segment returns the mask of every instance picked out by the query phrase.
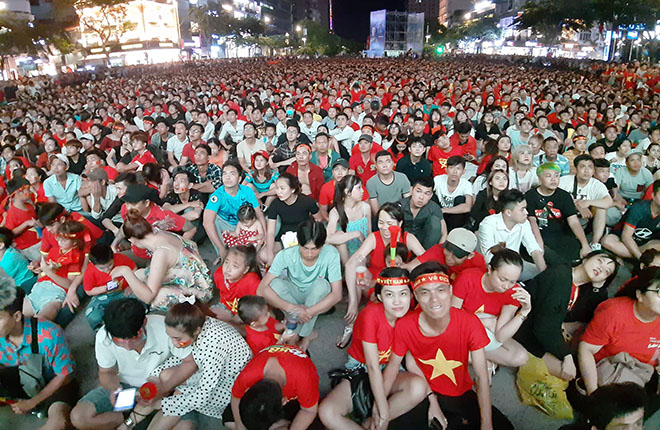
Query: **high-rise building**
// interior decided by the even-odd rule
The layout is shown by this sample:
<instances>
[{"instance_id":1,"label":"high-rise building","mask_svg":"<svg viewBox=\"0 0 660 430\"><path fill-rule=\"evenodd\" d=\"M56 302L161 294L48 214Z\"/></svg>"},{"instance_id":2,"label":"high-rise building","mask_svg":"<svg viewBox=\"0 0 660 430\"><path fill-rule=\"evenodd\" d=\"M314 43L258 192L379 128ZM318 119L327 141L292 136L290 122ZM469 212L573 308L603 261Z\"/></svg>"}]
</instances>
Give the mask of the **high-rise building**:
<instances>
[{"instance_id":1,"label":"high-rise building","mask_svg":"<svg viewBox=\"0 0 660 430\"><path fill-rule=\"evenodd\" d=\"M471 0L408 0L408 12L424 12L428 20L432 17L437 17L440 24L447 26L462 22L466 13L471 12L473 5Z\"/></svg>"},{"instance_id":2,"label":"high-rise building","mask_svg":"<svg viewBox=\"0 0 660 430\"><path fill-rule=\"evenodd\" d=\"M309 20L317 22L329 29L329 20L330 0L293 0L294 21Z\"/></svg>"},{"instance_id":3,"label":"high-rise building","mask_svg":"<svg viewBox=\"0 0 660 430\"><path fill-rule=\"evenodd\" d=\"M16 19L23 19L27 21L33 18L30 7L30 0L2 0L0 3L0 12L11 16Z\"/></svg>"}]
</instances>

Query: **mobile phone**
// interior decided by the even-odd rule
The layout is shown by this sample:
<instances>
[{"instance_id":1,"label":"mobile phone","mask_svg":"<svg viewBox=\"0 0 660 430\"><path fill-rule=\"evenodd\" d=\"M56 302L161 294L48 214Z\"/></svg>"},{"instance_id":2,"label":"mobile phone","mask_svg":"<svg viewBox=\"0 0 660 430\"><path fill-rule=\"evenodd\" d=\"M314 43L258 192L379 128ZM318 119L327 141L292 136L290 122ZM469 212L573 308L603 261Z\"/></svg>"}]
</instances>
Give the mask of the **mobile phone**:
<instances>
[{"instance_id":1,"label":"mobile phone","mask_svg":"<svg viewBox=\"0 0 660 430\"><path fill-rule=\"evenodd\" d=\"M107 291L111 291L116 289L119 286L117 281L113 280L107 282Z\"/></svg>"},{"instance_id":2,"label":"mobile phone","mask_svg":"<svg viewBox=\"0 0 660 430\"><path fill-rule=\"evenodd\" d=\"M137 388L129 388L120 391L117 395L114 407L114 411L123 411L131 409L134 407L135 403Z\"/></svg>"}]
</instances>

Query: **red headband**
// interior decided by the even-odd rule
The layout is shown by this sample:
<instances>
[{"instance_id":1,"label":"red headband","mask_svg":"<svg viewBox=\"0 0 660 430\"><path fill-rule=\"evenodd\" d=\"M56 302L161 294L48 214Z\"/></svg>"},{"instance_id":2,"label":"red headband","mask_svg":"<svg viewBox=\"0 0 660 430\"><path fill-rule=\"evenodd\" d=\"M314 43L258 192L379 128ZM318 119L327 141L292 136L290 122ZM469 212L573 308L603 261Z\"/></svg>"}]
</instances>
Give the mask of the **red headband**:
<instances>
[{"instance_id":1,"label":"red headband","mask_svg":"<svg viewBox=\"0 0 660 430\"><path fill-rule=\"evenodd\" d=\"M416 279L413 285L413 290L415 290L419 287L423 285L434 283L440 283L450 285L449 277L444 273L429 273L420 276Z\"/></svg>"},{"instance_id":2,"label":"red headband","mask_svg":"<svg viewBox=\"0 0 660 430\"><path fill-rule=\"evenodd\" d=\"M376 280L377 283L382 286L401 286L410 284L410 279L407 277L381 277L379 276Z\"/></svg>"},{"instance_id":3,"label":"red headband","mask_svg":"<svg viewBox=\"0 0 660 430\"><path fill-rule=\"evenodd\" d=\"M296 147L296 151L297 149L302 147L307 148L311 155L312 151L312 150L311 146L305 143L300 143L302 144L298 144L298 146Z\"/></svg>"}]
</instances>

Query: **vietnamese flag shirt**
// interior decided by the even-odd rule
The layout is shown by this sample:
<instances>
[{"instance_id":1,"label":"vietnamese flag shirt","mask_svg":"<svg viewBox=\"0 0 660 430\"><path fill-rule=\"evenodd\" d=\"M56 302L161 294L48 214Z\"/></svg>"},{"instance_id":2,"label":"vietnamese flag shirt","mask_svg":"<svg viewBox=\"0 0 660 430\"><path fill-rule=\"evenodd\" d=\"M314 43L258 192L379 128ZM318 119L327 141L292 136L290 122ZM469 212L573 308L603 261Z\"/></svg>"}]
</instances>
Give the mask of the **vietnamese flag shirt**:
<instances>
[{"instance_id":1,"label":"vietnamese flag shirt","mask_svg":"<svg viewBox=\"0 0 660 430\"><path fill-rule=\"evenodd\" d=\"M359 313L354 325L352 342L348 350L348 354L360 363L366 364L366 360L363 348L363 342L377 344L379 364L387 364L391 356L392 346L394 335L394 328L387 320L385 314L384 306L381 302L375 303L371 302Z\"/></svg>"}]
</instances>

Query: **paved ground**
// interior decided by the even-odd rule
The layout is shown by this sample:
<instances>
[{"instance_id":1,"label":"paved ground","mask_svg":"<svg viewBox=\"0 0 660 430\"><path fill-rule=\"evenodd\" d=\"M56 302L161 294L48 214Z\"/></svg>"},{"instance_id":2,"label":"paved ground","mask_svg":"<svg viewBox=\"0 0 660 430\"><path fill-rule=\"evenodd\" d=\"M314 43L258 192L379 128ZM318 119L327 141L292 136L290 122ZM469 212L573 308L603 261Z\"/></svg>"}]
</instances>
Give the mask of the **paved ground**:
<instances>
[{"instance_id":1,"label":"paved ground","mask_svg":"<svg viewBox=\"0 0 660 430\"><path fill-rule=\"evenodd\" d=\"M550 418L539 411L520 402L515 385L515 373L508 369L499 369L493 379L492 392L493 402L512 422L517 430L555 430L566 422ZM319 371L322 395L329 391L328 371L334 368L341 367L346 360L346 352L335 347L335 339L342 331L345 305L342 301L334 314L320 317L318 321L320 336L310 347L310 353ZM77 365L77 373L83 392L93 389L97 382L97 370L94 358L94 349L93 334L83 315L79 314L66 329L66 336L71 346ZM32 416L16 416L6 407L0 407L0 430L36 430L43 422ZM646 430L660 429L660 413L656 413L645 425ZM212 261L212 250L207 240L201 247L202 256L208 261ZM203 423L202 429L222 429L222 425L217 421L209 419ZM628 270L621 270L615 285L619 285L630 276Z\"/></svg>"}]
</instances>

